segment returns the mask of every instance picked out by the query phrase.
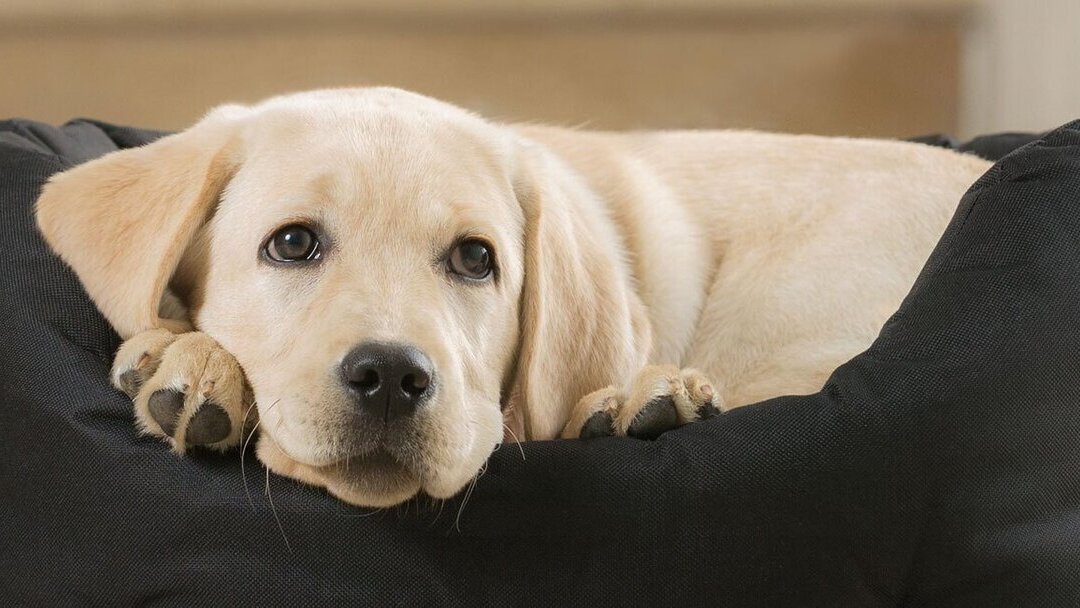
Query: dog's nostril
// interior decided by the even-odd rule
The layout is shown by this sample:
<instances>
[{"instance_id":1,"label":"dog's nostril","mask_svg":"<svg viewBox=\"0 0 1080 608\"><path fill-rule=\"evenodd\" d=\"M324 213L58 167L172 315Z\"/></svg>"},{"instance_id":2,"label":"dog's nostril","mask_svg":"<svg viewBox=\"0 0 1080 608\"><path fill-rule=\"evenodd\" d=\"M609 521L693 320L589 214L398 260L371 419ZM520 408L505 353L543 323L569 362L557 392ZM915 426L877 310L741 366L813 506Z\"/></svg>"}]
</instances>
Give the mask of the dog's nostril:
<instances>
[{"instance_id":1,"label":"dog's nostril","mask_svg":"<svg viewBox=\"0 0 1080 608\"><path fill-rule=\"evenodd\" d=\"M431 360L416 347L406 344L383 342L365 342L351 350L341 361L340 371L351 400L372 419L388 423L392 420L413 415L429 398L438 382Z\"/></svg>"},{"instance_id":2,"label":"dog's nostril","mask_svg":"<svg viewBox=\"0 0 1080 608\"><path fill-rule=\"evenodd\" d=\"M401 383L401 388L408 394L414 397L422 395L428 388L430 381L428 374L420 373L411 373L404 376Z\"/></svg>"},{"instance_id":3,"label":"dog's nostril","mask_svg":"<svg viewBox=\"0 0 1080 608\"><path fill-rule=\"evenodd\" d=\"M357 388L366 393L373 392L379 388L380 380L378 373L373 369L366 369L359 381L354 382Z\"/></svg>"}]
</instances>

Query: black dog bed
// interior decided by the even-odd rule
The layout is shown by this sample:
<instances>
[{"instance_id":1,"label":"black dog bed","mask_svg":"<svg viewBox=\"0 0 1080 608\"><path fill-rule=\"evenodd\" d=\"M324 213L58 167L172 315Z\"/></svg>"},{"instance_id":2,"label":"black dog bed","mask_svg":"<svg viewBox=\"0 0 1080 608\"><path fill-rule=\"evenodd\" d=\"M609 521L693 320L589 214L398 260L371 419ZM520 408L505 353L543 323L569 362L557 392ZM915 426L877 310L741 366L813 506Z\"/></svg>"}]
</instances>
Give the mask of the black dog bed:
<instances>
[{"instance_id":1,"label":"black dog bed","mask_svg":"<svg viewBox=\"0 0 1080 608\"><path fill-rule=\"evenodd\" d=\"M264 473L250 451L241 469L241 453L176 458L158 440L136 437L129 400L105 378L118 339L88 300L72 273L49 252L33 228L32 205L43 181L52 173L110 150L145 143L159 134L78 120L59 129L19 121L0 123L0 382L0 603L7 605L251 605L337 603L356 605L624 605L925 606L1080 605L1080 121L1060 129L1006 157L971 188L910 294L871 348L838 369L818 395L774 399L668 433L653 441L616 438L503 445L470 492L439 506L421 498L395 509L372 511L345 506L320 490Z\"/></svg>"}]
</instances>

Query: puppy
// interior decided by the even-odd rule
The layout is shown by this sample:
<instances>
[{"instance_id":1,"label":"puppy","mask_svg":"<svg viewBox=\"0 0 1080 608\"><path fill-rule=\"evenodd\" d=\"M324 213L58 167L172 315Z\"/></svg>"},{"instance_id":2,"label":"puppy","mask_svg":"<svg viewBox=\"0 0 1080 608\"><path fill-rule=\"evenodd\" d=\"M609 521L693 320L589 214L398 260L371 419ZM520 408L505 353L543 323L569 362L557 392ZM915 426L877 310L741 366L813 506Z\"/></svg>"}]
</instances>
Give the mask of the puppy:
<instances>
[{"instance_id":1,"label":"puppy","mask_svg":"<svg viewBox=\"0 0 1080 608\"><path fill-rule=\"evenodd\" d=\"M520 440L621 435L650 438L673 427L774 396L818 391L833 368L867 347L908 290L966 189L990 165L977 158L910 143L723 131L607 133L493 123L440 101L392 88L317 91L277 97L253 106L221 106L188 130L137 149L116 152L54 176L36 204L39 228L122 338L111 380L133 398L137 425L182 453L190 446L230 449L258 427L257 455L272 471L320 486L351 504L390 506L422 492L441 499L461 490L504 436Z\"/></svg>"}]
</instances>

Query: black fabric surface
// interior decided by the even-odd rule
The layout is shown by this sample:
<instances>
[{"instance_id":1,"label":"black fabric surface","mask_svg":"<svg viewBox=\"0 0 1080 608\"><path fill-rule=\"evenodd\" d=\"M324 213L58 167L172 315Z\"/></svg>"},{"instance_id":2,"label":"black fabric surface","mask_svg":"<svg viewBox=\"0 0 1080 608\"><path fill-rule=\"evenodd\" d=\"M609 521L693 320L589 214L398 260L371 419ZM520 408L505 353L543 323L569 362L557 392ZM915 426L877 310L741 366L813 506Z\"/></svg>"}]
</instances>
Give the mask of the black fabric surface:
<instances>
[{"instance_id":1,"label":"black fabric surface","mask_svg":"<svg viewBox=\"0 0 1080 608\"><path fill-rule=\"evenodd\" d=\"M908 141L947 148L962 152L971 153L985 159L995 161L999 160L1017 148L1042 138L1044 135L1027 133L999 133L997 134L977 137L967 142L960 142L950 136L942 134L928 135L912 138Z\"/></svg>"},{"instance_id":2,"label":"black fabric surface","mask_svg":"<svg viewBox=\"0 0 1080 608\"><path fill-rule=\"evenodd\" d=\"M1080 606L1080 121L1063 128L1001 160L966 196L912 292L869 350L840 367L818 395L774 399L644 441L622 438L531 443L498 449L470 494L439 505L423 500L376 512L346 506L321 491L266 475L249 451L242 469L240 453L175 458L159 440L136 437L129 399L109 386L106 375L118 339L85 296L73 274L49 253L33 227L32 202L49 174L108 150L149 141L158 134L78 120L60 129L24 122L0 123L0 381L0 604L9 605L362 605L475 605Z\"/></svg>"}]
</instances>

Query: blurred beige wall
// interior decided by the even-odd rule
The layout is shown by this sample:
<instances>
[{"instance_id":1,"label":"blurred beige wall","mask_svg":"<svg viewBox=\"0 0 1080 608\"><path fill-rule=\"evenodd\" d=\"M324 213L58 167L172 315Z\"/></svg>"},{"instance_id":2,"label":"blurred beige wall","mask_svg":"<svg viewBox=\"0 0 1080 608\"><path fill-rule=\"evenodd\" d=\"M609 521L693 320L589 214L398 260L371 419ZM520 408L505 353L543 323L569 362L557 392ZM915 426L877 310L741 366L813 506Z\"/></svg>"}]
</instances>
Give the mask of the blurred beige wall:
<instances>
[{"instance_id":1,"label":"blurred beige wall","mask_svg":"<svg viewBox=\"0 0 1080 608\"><path fill-rule=\"evenodd\" d=\"M1004 130L1042 131L1080 117L1080 0L982 0L980 10L971 14L967 23L962 68L961 133L972 134Z\"/></svg>"},{"instance_id":2,"label":"blurred beige wall","mask_svg":"<svg viewBox=\"0 0 1080 608\"><path fill-rule=\"evenodd\" d=\"M84 115L128 124L175 129L190 123L216 103L254 100L271 94L314 87L391 84L434 95L498 118L611 128L739 127L832 134L901 136L931 132L956 132L961 123L962 45L974 0L675 0L663 3L640 0L455 0L237 0L64 2L56 0L5 0L0 3L0 62L5 82L0 91L0 116L20 116L55 122Z\"/></svg>"}]
</instances>

